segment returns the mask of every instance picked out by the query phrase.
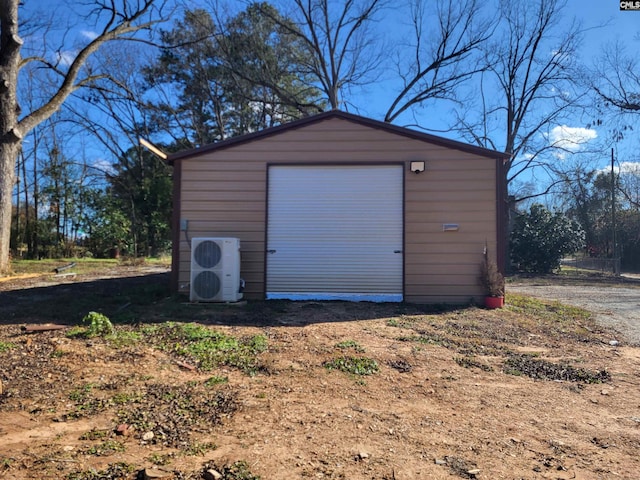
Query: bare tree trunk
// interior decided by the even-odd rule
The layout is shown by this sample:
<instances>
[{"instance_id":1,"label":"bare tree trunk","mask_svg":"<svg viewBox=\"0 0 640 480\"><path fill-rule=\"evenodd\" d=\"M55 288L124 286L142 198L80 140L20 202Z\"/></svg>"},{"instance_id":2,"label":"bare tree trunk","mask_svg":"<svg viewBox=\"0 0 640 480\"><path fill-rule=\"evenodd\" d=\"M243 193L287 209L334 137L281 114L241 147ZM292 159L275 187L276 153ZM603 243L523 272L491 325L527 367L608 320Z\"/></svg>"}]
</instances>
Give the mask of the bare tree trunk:
<instances>
[{"instance_id":1,"label":"bare tree trunk","mask_svg":"<svg viewBox=\"0 0 640 480\"><path fill-rule=\"evenodd\" d=\"M18 247L20 242L20 211L20 188L21 180L19 172L21 165L20 161L24 162L24 156L19 154L17 163L16 174L16 212L15 219L16 217L15 235L14 239L16 251Z\"/></svg>"},{"instance_id":2,"label":"bare tree trunk","mask_svg":"<svg viewBox=\"0 0 640 480\"><path fill-rule=\"evenodd\" d=\"M32 240L30 251L30 257L34 259L39 259L39 235L38 231L39 225L39 206L40 201L38 173L38 161L37 150L34 150L33 178L34 184L33 200L34 208ZM38 145L35 141L35 133L34 136L34 144Z\"/></svg>"},{"instance_id":3,"label":"bare tree trunk","mask_svg":"<svg viewBox=\"0 0 640 480\"><path fill-rule=\"evenodd\" d=\"M11 228L12 196L13 187L15 183L15 163L21 144L17 142L9 143L0 142L0 272L7 272L9 268L9 247Z\"/></svg>"},{"instance_id":4,"label":"bare tree trunk","mask_svg":"<svg viewBox=\"0 0 640 480\"><path fill-rule=\"evenodd\" d=\"M65 71L60 70L59 65L53 65L44 57L21 60L20 51L23 42L19 35L18 10L19 0L0 0L0 274L7 272L9 268L9 248L13 191L17 155L19 154L24 136L39 124L47 119L59 109L72 92L83 86L90 85L103 75L98 74L82 77L82 69L91 55L105 43L122 38L129 39L139 30L149 28L159 21L147 16L155 4L163 0L140 0L136 2L98 2L94 13L105 27L84 48L80 49L74 59ZM59 75L61 79L54 94L41 106L25 115L18 121L20 114L16 96L19 70L30 61L35 61Z\"/></svg>"},{"instance_id":5,"label":"bare tree trunk","mask_svg":"<svg viewBox=\"0 0 640 480\"><path fill-rule=\"evenodd\" d=\"M13 187L15 183L15 169L17 156L20 150L22 137L16 129L18 114L17 93L17 82L20 59L20 48L23 42L18 35L18 0L0 0L0 126L0 273L8 272L9 266L9 247L11 227L12 197Z\"/></svg>"},{"instance_id":6,"label":"bare tree trunk","mask_svg":"<svg viewBox=\"0 0 640 480\"><path fill-rule=\"evenodd\" d=\"M23 154L22 169L22 176L24 180L24 195L25 217L25 226L24 224L25 232L25 242L27 246L27 251L29 250L30 244L30 237L31 233L30 228L31 227L30 218L29 198L27 176L26 159Z\"/></svg>"}]
</instances>

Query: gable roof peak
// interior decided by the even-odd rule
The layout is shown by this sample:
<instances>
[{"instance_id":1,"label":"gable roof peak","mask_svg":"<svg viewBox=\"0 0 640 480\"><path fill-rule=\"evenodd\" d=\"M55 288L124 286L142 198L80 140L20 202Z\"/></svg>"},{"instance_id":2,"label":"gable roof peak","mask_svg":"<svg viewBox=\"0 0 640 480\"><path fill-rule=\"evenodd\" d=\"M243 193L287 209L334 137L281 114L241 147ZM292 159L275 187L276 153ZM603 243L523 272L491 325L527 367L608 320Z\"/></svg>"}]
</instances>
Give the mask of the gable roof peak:
<instances>
[{"instance_id":1,"label":"gable roof peak","mask_svg":"<svg viewBox=\"0 0 640 480\"><path fill-rule=\"evenodd\" d=\"M283 132L300 128L333 118L338 118L355 123L422 141L486 157L507 159L509 155L505 153L427 133L365 117L337 109L327 111L312 115L262 130L234 137L207 145L186 150L169 155L168 162L172 162L204 153L256 140Z\"/></svg>"}]
</instances>

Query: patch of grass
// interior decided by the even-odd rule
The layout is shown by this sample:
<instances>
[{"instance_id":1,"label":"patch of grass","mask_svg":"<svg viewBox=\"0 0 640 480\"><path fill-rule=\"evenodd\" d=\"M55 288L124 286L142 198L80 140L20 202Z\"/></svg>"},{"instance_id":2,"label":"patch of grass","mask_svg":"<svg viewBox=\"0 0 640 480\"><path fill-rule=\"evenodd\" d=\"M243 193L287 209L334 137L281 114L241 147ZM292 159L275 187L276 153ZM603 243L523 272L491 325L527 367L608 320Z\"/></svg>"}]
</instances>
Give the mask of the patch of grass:
<instances>
[{"instance_id":1,"label":"patch of grass","mask_svg":"<svg viewBox=\"0 0 640 480\"><path fill-rule=\"evenodd\" d=\"M412 328L416 325L416 320L412 318L406 316L402 316L398 318L391 318L386 321L387 326L401 328Z\"/></svg>"},{"instance_id":2,"label":"patch of grass","mask_svg":"<svg viewBox=\"0 0 640 480\"><path fill-rule=\"evenodd\" d=\"M204 389L201 384L198 388L184 384L176 385L153 384L147 386L139 401L121 407L116 413L117 423L124 423L134 427L137 432L152 432L154 436L150 443L183 450L189 449L192 444L190 439L195 427L204 425L213 426L221 423L223 419L232 416L239 407L234 393L226 391L218 391L214 389Z\"/></svg>"},{"instance_id":3,"label":"patch of grass","mask_svg":"<svg viewBox=\"0 0 640 480\"><path fill-rule=\"evenodd\" d=\"M227 376L222 376L214 375L205 381L204 384L205 386L209 387L228 383L229 380Z\"/></svg>"},{"instance_id":4,"label":"patch of grass","mask_svg":"<svg viewBox=\"0 0 640 480\"><path fill-rule=\"evenodd\" d=\"M364 353L365 349L359 344L356 341L352 340L348 340L337 343L335 346L340 349L352 349L357 353Z\"/></svg>"},{"instance_id":5,"label":"patch of grass","mask_svg":"<svg viewBox=\"0 0 640 480\"><path fill-rule=\"evenodd\" d=\"M187 447L184 452L185 456L201 456L205 455L209 451L217 449L217 445L212 442L208 442L202 443L194 442Z\"/></svg>"},{"instance_id":6,"label":"patch of grass","mask_svg":"<svg viewBox=\"0 0 640 480\"><path fill-rule=\"evenodd\" d=\"M581 308L562 304L558 302L545 302L528 296L513 294L507 294L507 301L506 305L509 310L527 315L564 323L582 320L583 321L590 320L592 316L590 312Z\"/></svg>"},{"instance_id":7,"label":"patch of grass","mask_svg":"<svg viewBox=\"0 0 640 480\"><path fill-rule=\"evenodd\" d=\"M557 335L570 336L582 342L588 342L599 341L594 333L601 330L596 324L593 318L592 313L579 307L565 305L556 301L552 302L547 302L523 295L507 294L507 309L523 315L522 326L541 330L550 335Z\"/></svg>"},{"instance_id":8,"label":"patch of grass","mask_svg":"<svg viewBox=\"0 0 640 480\"><path fill-rule=\"evenodd\" d=\"M54 349L51 354L51 358L61 358L68 354L68 352L58 349Z\"/></svg>"},{"instance_id":9,"label":"patch of grass","mask_svg":"<svg viewBox=\"0 0 640 480\"><path fill-rule=\"evenodd\" d=\"M118 392L111 398L111 402L115 405L122 405L140 400L141 396L139 393L123 392Z\"/></svg>"},{"instance_id":10,"label":"patch of grass","mask_svg":"<svg viewBox=\"0 0 640 480\"><path fill-rule=\"evenodd\" d=\"M364 375L371 375L376 373L380 370L378 364L375 360L365 357L342 356L328 361L323 364L324 367L330 370L338 370L343 372L361 376Z\"/></svg>"},{"instance_id":11,"label":"patch of grass","mask_svg":"<svg viewBox=\"0 0 640 480\"><path fill-rule=\"evenodd\" d=\"M111 440L109 439L97 445L91 446L82 452L87 455L100 456L108 456L113 454L118 453L124 452L126 448L124 444L115 440Z\"/></svg>"},{"instance_id":12,"label":"patch of grass","mask_svg":"<svg viewBox=\"0 0 640 480\"><path fill-rule=\"evenodd\" d=\"M94 441L104 439L108 437L111 432L107 430L97 430L95 428L87 432L86 432L79 437L80 440L87 440Z\"/></svg>"},{"instance_id":13,"label":"patch of grass","mask_svg":"<svg viewBox=\"0 0 640 480\"><path fill-rule=\"evenodd\" d=\"M119 264L119 260L115 259L99 259L77 258L70 258L66 259L27 260L19 259L12 259L11 266L16 275L38 273L47 274L52 273L54 269L68 264L73 262L77 264L69 271L81 274L94 272L115 267Z\"/></svg>"},{"instance_id":14,"label":"patch of grass","mask_svg":"<svg viewBox=\"0 0 640 480\"><path fill-rule=\"evenodd\" d=\"M16 348L16 345L10 342L0 342L0 353L3 353L15 348Z\"/></svg>"},{"instance_id":15,"label":"patch of grass","mask_svg":"<svg viewBox=\"0 0 640 480\"><path fill-rule=\"evenodd\" d=\"M156 453L152 453L148 458L149 461L155 465L161 466L168 465L172 462L176 455L172 453L164 454Z\"/></svg>"},{"instance_id":16,"label":"patch of grass","mask_svg":"<svg viewBox=\"0 0 640 480\"><path fill-rule=\"evenodd\" d=\"M144 334L152 337L152 339L161 350L168 351L180 356L186 357L197 364L201 370L208 371L221 365L225 365L237 368L251 375L257 373L261 367L259 362L258 355L267 349L267 338L262 335L240 338L233 337L220 332L195 323L181 324L168 322L150 329L143 329Z\"/></svg>"},{"instance_id":17,"label":"patch of grass","mask_svg":"<svg viewBox=\"0 0 640 480\"><path fill-rule=\"evenodd\" d=\"M68 394L69 399L76 403L80 403L84 402L88 399L91 392L94 387L94 385L90 383L86 383L77 387Z\"/></svg>"},{"instance_id":18,"label":"patch of grass","mask_svg":"<svg viewBox=\"0 0 640 480\"><path fill-rule=\"evenodd\" d=\"M113 406L115 402L110 398L98 398L94 397L93 392L96 387L103 388L95 384L87 383L78 386L69 392L68 397L70 400L74 402L74 409L68 413L64 414L62 418L69 419L76 419L85 416L92 415L105 410Z\"/></svg>"},{"instance_id":19,"label":"patch of grass","mask_svg":"<svg viewBox=\"0 0 640 480\"><path fill-rule=\"evenodd\" d=\"M115 329L113 334L106 337L110 346L117 348L119 348L128 346L132 346L138 343L142 337L139 332L119 329Z\"/></svg>"},{"instance_id":20,"label":"patch of grass","mask_svg":"<svg viewBox=\"0 0 640 480\"><path fill-rule=\"evenodd\" d=\"M610 374L605 370L594 372L584 369L577 368L564 364L558 364L538 359L533 358L527 355L513 355L505 361L504 368L505 373L516 375L525 375L531 378L543 380L558 380L594 384L604 383L611 380Z\"/></svg>"},{"instance_id":21,"label":"patch of grass","mask_svg":"<svg viewBox=\"0 0 640 480\"><path fill-rule=\"evenodd\" d=\"M442 346L446 348L450 348L454 343L448 338L442 335L434 333L430 333L422 332L421 334L415 335L402 336L397 338L399 341L408 342L414 342L422 344Z\"/></svg>"},{"instance_id":22,"label":"patch of grass","mask_svg":"<svg viewBox=\"0 0 640 480\"><path fill-rule=\"evenodd\" d=\"M71 339L84 337L83 336L85 335L87 329L85 327L79 326L75 326L66 331L66 337Z\"/></svg>"},{"instance_id":23,"label":"patch of grass","mask_svg":"<svg viewBox=\"0 0 640 480\"><path fill-rule=\"evenodd\" d=\"M64 478L67 480L124 480L129 479L136 470L135 466L122 462L111 464L109 464L107 468L103 470L98 470L92 469L83 471L73 472L69 474Z\"/></svg>"},{"instance_id":24,"label":"patch of grass","mask_svg":"<svg viewBox=\"0 0 640 480\"><path fill-rule=\"evenodd\" d=\"M154 333L159 332L165 338L176 341L193 342L209 339L220 339L224 337L224 334L197 323L182 323L168 322L163 324L151 327L143 333Z\"/></svg>"}]
</instances>

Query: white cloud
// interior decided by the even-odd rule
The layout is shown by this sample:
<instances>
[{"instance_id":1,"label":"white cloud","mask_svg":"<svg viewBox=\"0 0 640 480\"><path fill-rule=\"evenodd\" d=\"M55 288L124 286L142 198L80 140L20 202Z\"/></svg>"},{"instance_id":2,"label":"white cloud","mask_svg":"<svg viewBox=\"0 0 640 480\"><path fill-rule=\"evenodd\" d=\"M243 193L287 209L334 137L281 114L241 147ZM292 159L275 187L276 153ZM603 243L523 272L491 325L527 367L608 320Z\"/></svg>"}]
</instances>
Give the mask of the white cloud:
<instances>
[{"instance_id":1,"label":"white cloud","mask_svg":"<svg viewBox=\"0 0 640 480\"><path fill-rule=\"evenodd\" d=\"M623 173L634 174L632 175L640 176L640 163L636 162L622 162L619 167L619 170Z\"/></svg>"},{"instance_id":2,"label":"white cloud","mask_svg":"<svg viewBox=\"0 0 640 480\"><path fill-rule=\"evenodd\" d=\"M626 175L624 174L640 177L640 163L636 162L623 162L618 165L614 165L614 171L622 175ZM611 168L612 167L608 166L598 170L602 173L608 174L611 172Z\"/></svg>"},{"instance_id":3,"label":"white cloud","mask_svg":"<svg viewBox=\"0 0 640 480\"><path fill-rule=\"evenodd\" d=\"M597 132L593 129L578 127L570 127L566 125L561 125L553 128L547 136L549 141L552 146L558 148L559 150L556 156L561 159L566 157L567 152L577 152L588 142L597 138Z\"/></svg>"},{"instance_id":4,"label":"white cloud","mask_svg":"<svg viewBox=\"0 0 640 480\"><path fill-rule=\"evenodd\" d=\"M56 53L58 63L64 66L68 66L71 65L76 57L77 53L76 51L61 51Z\"/></svg>"},{"instance_id":5,"label":"white cloud","mask_svg":"<svg viewBox=\"0 0 640 480\"><path fill-rule=\"evenodd\" d=\"M112 162L109 161L104 159L99 159L93 162L93 166L94 168L103 172L107 174L114 174L115 172Z\"/></svg>"},{"instance_id":6,"label":"white cloud","mask_svg":"<svg viewBox=\"0 0 640 480\"><path fill-rule=\"evenodd\" d=\"M91 41L98 37L98 34L95 32L87 30L81 30L80 34L84 37L90 41Z\"/></svg>"}]
</instances>

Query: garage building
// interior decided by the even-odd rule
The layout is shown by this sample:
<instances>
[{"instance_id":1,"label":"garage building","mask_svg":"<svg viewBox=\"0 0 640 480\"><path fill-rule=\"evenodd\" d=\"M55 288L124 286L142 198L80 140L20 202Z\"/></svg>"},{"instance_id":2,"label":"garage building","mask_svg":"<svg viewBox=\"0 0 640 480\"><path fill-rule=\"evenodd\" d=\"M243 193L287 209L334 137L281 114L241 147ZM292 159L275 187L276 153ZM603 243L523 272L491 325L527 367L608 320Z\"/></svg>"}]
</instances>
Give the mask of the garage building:
<instances>
[{"instance_id":1,"label":"garage building","mask_svg":"<svg viewBox=\"0 0 640 480\"><path fill-rule=\"evenodd\" d=\"M502 264L503 234L502 170L504 154L339 111L333 111L169 156L174 168L174 197L172 287L179 292L189 293L193 238L238 237L241 247L241 275L245 282L244 299L335 299L412 302L417 303L466 303L484 296L478 276L486 244L490 257Z\"/></svg>"}]
</instances>

